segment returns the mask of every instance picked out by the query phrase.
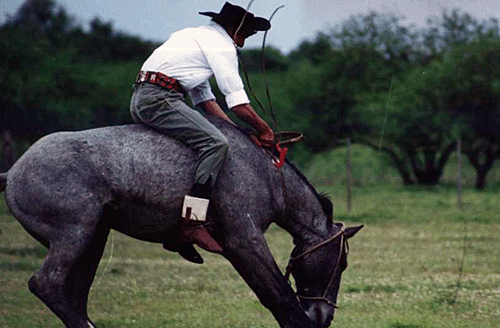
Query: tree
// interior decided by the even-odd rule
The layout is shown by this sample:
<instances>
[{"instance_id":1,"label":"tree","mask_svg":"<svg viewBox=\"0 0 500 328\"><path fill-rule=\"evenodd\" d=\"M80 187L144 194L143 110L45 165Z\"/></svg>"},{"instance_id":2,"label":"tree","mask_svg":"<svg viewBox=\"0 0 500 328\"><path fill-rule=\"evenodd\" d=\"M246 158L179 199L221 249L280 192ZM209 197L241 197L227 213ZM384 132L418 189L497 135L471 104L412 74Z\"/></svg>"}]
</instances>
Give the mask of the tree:
<instances>
[{"instance_id":1,"label":"tree","mask_svg":"<svg viewBox=\"0 0 500 328\"><path fill-rule=\"evenodd\" d=\"M342 144L342 140L360 133L367 133L371 123L362 119L363 112L354 110L359 104L367 102L372 95L389 90L392 78L403 74L411 66L411 41L413 37L409 30L399 24L399 18L389 15L371 13L366 16L354 16L339 27L332 30L330 35L318 34L314 42L303 42L296 51L291 53L290 57L297 60L302 60L299 65L291 68L296 72L290 79L294 81L305 81L306 85L294 86L290 87L290 96L295 105L296 111L309 118L310 126L304 127L307 133L306 144L313 152L322 151Z\"/></svg>"},{"instance_id":2,"label":"tree","mask_svg":"<svg viewBox=\"0 0 500 328\"><path fill-rule=\"evenodd\" d=\"M338 27L331 30L330 39L334 49L349 49L353 48L357 49L361 48L374 51L387 61L388 67L392 67L395 71L403 69L413 62L420 60L420 54L416 45L418 36L413 30L413 25L407 26L402 24L403 18L392 14L386 14L374 12L364 15L356 15L351 17Z\"/></svg>"},{"instance_id":3,"label":"tree","mask_svg":"<svg viewBox=\"0 0 500 328\"><path fill-rule=\"evenodd\" d=\"M438 183L445 164L455 147L455 139L460 136L464 142L464 151L477 171L476 187L480 189L484 188L487 174L500 154L500 134L498 130L500 119L500 40L486 40L482 39L454 49L433 60L425 66L416 68L401 80L395 80L393 91L380 96L380 100L372 102L368 110L363 110L364 118L372 122L374 135L383 135L383 143L378 142L379 148L391 154L406 184L416 182L420 184L434 184ZM376 147L377 142L365 138L364 142Z\"/></svg>"},{"instance_id":4,"label":"tree","mask_svg":"<svg viewBox=\"0 0 500 328\"><path fill-rule=\"evenodd\" d=\"M500 124L500 38L491 38L487 39L481 38L462 47L458 47L445 56L445 61L454 72L453 79L453 91L448 101L448 107L449 111L462 117L465 127L463 131L464 151L470 162L476 170L477 174L476 183L476 188L480 190L485 188L487 175L494 163L500 156L500 132L498 128Z\"/></svg>"},{"instance_id":5,"label":"tree","mask_svg":"<svg viewBox=\"0 0 500 328\"><path fill-rule=\"evenodd\" d=\"M429 58L434 58L456 47L465 45L483 38L498 38L500 35L500 27L497 20L493 18L483 21L479 21L467 13L462 13L459 9L455 9L450 12L444 10L440 17L429 18L427 21L427 26L419 32L419 40L420 50Z\"/></svg>"},{"instance_id":6,"label":"tree","mask_svg":"<svg viewBox=\"0 0 500 328\"><path fill-rule=\"evenodd\" d=\"M387 152L391 156L405 183L434 184L438 183L446 163L455 147L455 140L461 134L470 160L478 170L478 186L482 184L484 172L490 168L499 148L492 141L492 134L488 131L488 139L478 133L487 126L486 119L493 123L496 112L497 96L490 92L494 83L492 63L499 62L495 56L482 56L481 62L464 47L479 42L497 35L499 29L496 20L480 22L468 15L454 10L451 14L444 12L441 20L429 20L429 27L417 33L400 26L398 17L374 14L353 17L332 35L333 44L344 49L355 46L363 46L365 50L370 49L380 57L373 56L360 67L362 73L350 83L359 83L365 79L364 87L356 88L362 92L351 112L357 112L372 129L366 135L358 134L356 140ZM390 89L384 87L386 81L393 81ZM460 102L467 110L456 110ZM365 71L366 65L372 65L372 69ZM461 133L467 126L470 133ZM368 72L373 72L374 76L369 78ZM482 67L480 74L477 67Z\"/></svg>"},{"instance_id":7,"label":"tree","mask_svg":"<svg viewBox=\"0 0 500 328\"><path fill-rule=\"evenodd\" d=\"M441 62L437 60L424 68L420 67L415 69L400 80L394 80L393 86L389 92L379 94L377 99L373 99L369 107L363 110L364 118L371 122L372 129L370 134L359 137L362 142L380 150L387 152L393 160L403 179L404 184L415 184L434 185L438 183L447 161L454 150L456 137L454 133L456 129L457 119L445 111L446 100L451 91L448 82L450 75L444 70Z\"/></svg>"},{"instance_id":8,"label":"tree","mask_svg":"<svg viewBox=\"0 0 500 328\"><path fill-rule=\"evenodd\" d=\"M358 85L350 82L352 70L344 69L352 63L347 53L338 51L331 53L329 61L317 66L308 61L303 61L294 66L288 77L288 81L298 81L298 83L290 83L288 89L288 96L293 104L296 115L300 117L298 129L306 135L306 146L313 152L322 152L341 145L343 140L351 136L354 130L361 130L365 128L351 111L356 102L356 89Z\"/></svg>"},{"instance_id":9,"label":"tree","mask_svg":"<svg viewBox=\"0 0 500 328\"><path fill-rule=\"evenodd\" d=\"M328 35L322 33L318 33L314 41L308 41L308 40L301 42L298 48L294 50L289 54L289 58L293 61L307 60L314 65L320 64L328 60L332 50L332 46L331 41Z\"/></svg>"},{"instance_id":10,"label":"tree","mask_svg":"<svg viewBox=\"0 0 500 328\"><path fill-rule=\"evenodd\" d=\"M135 60L142 61L158 46L152 42L146 42L137 37L129 36L125 34L115 31L111 22L105 22L98 18L94 18L90 24L90 30L88 34L82 36L80 40L75 44L79 51L79 55L94 61L115 62L131 61Z\"/></svg>"},{"instance_id":11,"label":"tree","mask_svg":"<svg viewBox=\"0 0 500 328\"><path fill-rule=\"evenodd\" d=\"M8 19L4 25L0 27L0 92L0 137L4 137L2 151L15 149L14 145L20 141L32 142L42 136L53 131L82 129L98 125L116 124L130 122L128 111L128 103L134 78L141 65L137 57L142 55L141 62L152 50L152 43L143 41L138 38L114 33L111 25L96 20L91 31L87 33L80 27L75 25L72 17L66 14L64 9L51 0L28 0L22 5L17 13ZM95 41L98 36L104 39L97 49L102 54L93 58L81 54L91 39ZM13 161L5 159L6 165ZM2 156L9 159L13 156Z\"/></svg>"},{"instance_id":12,"label":"tree","mask_svg":"<svg viewBox=\"0 0 500 328\"><path fill-rule=\"evenodd\" d=\"M270 72L275 71L284 71L288 69L289 65L289 60L277 49L269 46L264 48L264 58L262 58L262 49L257 49L241 50L240 57L242 62L245 69L250 72L262 72L262 59L264 59L265 70Z\"/></svg>"}]
</instances>

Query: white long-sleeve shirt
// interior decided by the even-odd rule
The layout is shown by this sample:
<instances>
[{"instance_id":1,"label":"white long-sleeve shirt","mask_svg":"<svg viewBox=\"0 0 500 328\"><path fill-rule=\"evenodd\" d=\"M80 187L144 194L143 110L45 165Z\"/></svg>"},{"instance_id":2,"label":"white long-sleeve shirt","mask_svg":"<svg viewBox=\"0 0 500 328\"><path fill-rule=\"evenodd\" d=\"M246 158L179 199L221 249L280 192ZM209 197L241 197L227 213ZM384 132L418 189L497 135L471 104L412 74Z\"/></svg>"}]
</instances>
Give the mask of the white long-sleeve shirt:
<instances>
[{"instance_id":1,"label":"white long-sleeve shirt","mask_svg":"<svg viewBox=\"0 0 500 328\"><path fill-rule=\"evenodd\" d=\"M245 91L238 69L237 51L233 41L224 29L212 21L209 25L192 28L187 28L173 33L167 41L155 50L142 66L142 71L153 71L160 72L176 79L190 96L195 105L205 101L215 99L208 80L214 75L220 90L224 95L229 108L239 105L249 103L249 99Z\"/></svg>"}]
</instances>

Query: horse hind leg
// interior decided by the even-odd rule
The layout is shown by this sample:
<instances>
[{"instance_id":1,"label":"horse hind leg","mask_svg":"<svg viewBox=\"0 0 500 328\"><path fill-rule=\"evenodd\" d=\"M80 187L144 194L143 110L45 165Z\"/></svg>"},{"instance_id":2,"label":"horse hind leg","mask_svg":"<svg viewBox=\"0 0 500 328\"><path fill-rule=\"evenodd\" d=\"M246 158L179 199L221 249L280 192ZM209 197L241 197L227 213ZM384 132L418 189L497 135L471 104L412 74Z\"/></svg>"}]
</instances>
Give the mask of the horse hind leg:
<instances>
[{"instance_id":1,"label":"horse hind leg","mask_svg":"<svg viewBox=\"0 0 500 328\"><path fill-rule=\"evenodd\" d=\"M108 233L100 232L100 237L95 237L97 220L99 220L98 216L86 217L85 225L81 219L69 228L59 231L57 240L51 240L48 254L38 271L37 270L28 283L30 291L34 294L60 318L68 328L94 328L93 324L89 321L86 310L88 292ZM91 245L94 240L101 241L99 246ZM84 273L77 274L78 270L84 270ZM83 276L87 278L79 281ZM82 268L87 264L88 268Z\"/></svg>"},{"instance_id":2,"label":"horse hind leg","mask_svg":"<svg viewBox=\"0 0 500 328\"><path fill-rule=\"evenodd\" d=\"M31 278L28 284L30 291L34 294L59 317L68 328L87 328L91 327L88 323L86 317L73 308L73 305L68 298L66 293L67 281L70 268L75 261L74 252L53 242L48 254L41 267Z\"/></svg>"},{"instance_id":3,"label":"horse hind leg","mask_svg":"<svg viewBox=\"0 0 500 328\"><path fill-rule=\"evenodd\" d=\"M68 299L70 300L72 308L82 315L86 317L91 327L94 328L95 326L88 317L87 309L87 305L89 293L92 284L100 261L102 257L110 230L110 227L106 220L101 220L98 225L95 233L90 243L87 248L74 265L69 274L66 288Z\"/></svg>"}]
</instances>

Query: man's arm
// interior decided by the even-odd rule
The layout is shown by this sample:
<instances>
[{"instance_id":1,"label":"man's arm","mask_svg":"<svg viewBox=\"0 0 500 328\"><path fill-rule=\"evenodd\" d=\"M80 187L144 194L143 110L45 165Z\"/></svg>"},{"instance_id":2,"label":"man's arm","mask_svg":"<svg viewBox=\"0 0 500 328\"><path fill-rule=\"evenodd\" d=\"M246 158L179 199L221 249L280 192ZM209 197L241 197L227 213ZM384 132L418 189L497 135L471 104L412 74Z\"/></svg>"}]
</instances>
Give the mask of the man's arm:
<instances>
[{"instance_id":1,"label":"man's arm","mask_svg":"<svg viewBox=\"0 0 500 328\"><path fill-rule=\"evenodd\" d=\"M259 140L253 140L260 146L272 147L274 140L274 133L267 123L259 117L250 104L242 104L233 107L231 109L236 115L239 118L250 125L257 131ZM232 124L236 125L226 114L217 103L215 100L210 100L197 104L205 113L223 118Z\"/></svg>"},{"instance_id":2,"label":"man's arm","mask_svg":"<svg viewBox=\"0 0 500 328\"><path fill-rule=\"evenodd\" d=\"M229 122L234 125L236 125L227 115L218 104L215 100L209 100L196 105L199 106L206 113L210 115L221 117Z\"/></svg>"},{"instance_id":3,"label":"man's arm","mask_svg":"<svg viewBox=\"0 0 500 328\"><path fill-rule=\"evenodd\" d=\"M267 123L259 117L259 116L252 107L251 105L247 104L242 104L235 106L231 109L236 115L236 116L256 129L258 133L258 137L261 142L261 146L274 146L274 133Z\"/></svg>"}]
</instances>

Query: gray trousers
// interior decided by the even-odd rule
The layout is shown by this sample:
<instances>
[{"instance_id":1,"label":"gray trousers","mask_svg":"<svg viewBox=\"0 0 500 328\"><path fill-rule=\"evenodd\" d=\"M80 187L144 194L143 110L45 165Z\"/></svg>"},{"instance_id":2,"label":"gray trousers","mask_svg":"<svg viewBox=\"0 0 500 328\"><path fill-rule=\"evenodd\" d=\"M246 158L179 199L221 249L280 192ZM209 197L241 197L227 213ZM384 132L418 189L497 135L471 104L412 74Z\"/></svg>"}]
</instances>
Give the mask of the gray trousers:
<instances>
[{"instance_id":1,"label":"gray trousers","mask_svg":"<svg viewBox=\"0 0 500 328\"><path fill-rule=\"evenodd\" d=\"M184 95L174 90L167 90L153 84L143 83L134 87L130 108L131 114L135 122L142 123L158 131L182 142L197 151L199 157L195 175L195 183L204 184L210 180L213 188L223 165L229 148L227 138L200 113L187 105L184 101Z\"/></svg>"}]
</instances>

